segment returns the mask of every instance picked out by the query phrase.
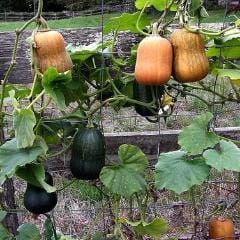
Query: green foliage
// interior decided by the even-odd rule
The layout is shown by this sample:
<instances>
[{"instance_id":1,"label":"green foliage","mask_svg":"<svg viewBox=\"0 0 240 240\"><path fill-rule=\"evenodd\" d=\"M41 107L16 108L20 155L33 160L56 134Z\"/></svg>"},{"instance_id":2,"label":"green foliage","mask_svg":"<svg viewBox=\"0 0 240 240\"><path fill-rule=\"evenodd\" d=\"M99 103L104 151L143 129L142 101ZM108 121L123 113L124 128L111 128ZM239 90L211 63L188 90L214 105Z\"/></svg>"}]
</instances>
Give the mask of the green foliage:
<instances>
[{"instance_id":1,"label":"green foliage","mask_svg":"<svg viewBox=\"0 0 240 240\"><path fill-rule=\"evenodd\" d=\"M65 190L74 198L78 198L82 200L83 201L90 201L97 202L102 200L103 198L102 192L96 187L85 181L77 181L73 183L69 180L66 179L63 181L64 185L71 185ZM103 190L104 192L104 189Z\"/></svg>"},{"instance_id":2,"label":"green foliage","mask_svg":"<svg viewBox=\"0 0 240 240\"><path fill-rule=\"evenodd\" d=\"M17 143L17 147L20 148L24 148L31 147L33 144L35 140L35 136L36 137L33 130L36 124L36 118L32 110L30 109L21 109L19 110L15 110L14 115L14 121L13 123L15 131L15 135Z\"/></svg>"},{"instance_id":3,"label":"green foliage","mask_svg":"<svg viewBox=\"0 0 240 240\"><path fill-rule=\"evenodd\" d=\"M213 69L212 73L213 75L217 75L219 77L228 77L231 81L232 83L240 86L240 70L238 69L215 69L217 68Z\"/></svg>"},{"instance_id":4,"label":"green foliage","mask_svg":"<svg viewBox=\"0 0 240 240\"><path fill-rule=\"evenodd\" d=\"M132 227L135 233L139 236L148 236L153 237L158 239L164 234L168 231L168 226L167 221L161 218L155 218L152 222L148 223L144 221L142 221L132 222L124 219L124 221Z\"/></svg>"},{"instance_id":5,"label":"green foliage","mask_svg":"<svg viewBox=\"0 0 240 240\"><path fill-rule=\"evenodd\" d=\"M221 140L219 146L219 148L206 150L203 154L203 156L206 160L206 163L219 171L228 170L240 172L240 149L233 143L229 141Z\"/></svg>"},{"instance_id":6,"label":"green foliage","mask_svg":"<svg viewBox=\"0 0 240 240\"><path fill-rule=\"evenodd\" d=\"M0 146L0 185L2 185L7 178L10 178L15 174L19 167L25 166L25 165L33 162L37 160L39 156L45 155L47 151L47 147L41 138L37 137L32 147L23 149L18 149L17 147L17 143L16 139L13 139Z\"/></svg>"},{"instance_id":7,"label":"green foliage","mask_svg":"<svg viewBox=\"0 0 240 240\"><path fill-rule=\"evenodd\" d=\"M0 222L2 222L6 216L7 214L7 212L2 210L0 210Z\"/></svg>"},{"instance_id":8,"label":"green foliage","mask_svg":"<svg viewBox=\"0 0 240 240\"><path fill-rule=\"evenodd\" d=\"M13 235L9 233L7 229L1 224L0 225L0 232L1 240L13 240L14 239Z\"/></svg>"},{"instance_id":9,"label":"green foliage","mask_svg":"<svg viewBox=\"0 0 240 240\"><path fill-rule=\"evenodd\" d=\"M148 161L145 155L138 147L131 145L124 144L119 147L118 155L119 157L119 163L114 164L103 168L100 175L100 179L102 182L111 192L127 198L131 197L135 193L145 190L146 186L146 182L143 176L144 171L148 165Z\"/></svg>"},{"instance_id":10,"label":"green foliage","mask_svg":"<svg viewBox=\"0 0 240 240\"><path fill-rule=\"evenodd\" d=\"M21 225L18 229L18 233L16 237L16 240L40 240L41 238L40 232L39 231L35 225L33 224L28 223Z\"/></svg>"},{"instance_id":11,"label":"green foliage","mask_svg":"<svg viewBox=\"0 0 240 240\"><path fill-rule=\"evenodd\" d=\"M104 26L104 33L106 34L116 30L119 31L130 31L134 33L138 33L138 30L136 26L137 18L138 20L140 12L137 12L132 14L128 13L124 13L120 16L111 18L108 23ZM146 15L143 15L140 20L139 24L139 28L143 30L146 26L150 25L150 21Z\"/></svg>"},{"instance_id":12,"label":"green foliage","mask_svg":"<svg viewBox=\"0 0 240 240\"><path fill-rule=\"evenodd\" d=\"M57 190L55 189L57 188L53 187L45 182L45 173L44 166L40 164L28 164L23 167L19 167L16 172L17 176L23 179L32 185L43 188L49 193L54 192Z\"/></svg>"},{"instance_id":13,"label":"green foliage","mask_svg":"<svg viewBox=\"0 0 240 240\"><path fill-rule=\"evenodd\" d=\"M158 189L165 189L172 190L178 194L188 190L193 186L202 184L206 179L209 175L209 167L202 158L193 159L189 159L189 157L186 152L180 151L173 151L175 152L162 153L159 157L158 162L155 167L155 184Z\"/></svg>"},{"instance_id":14,"label":"green foliage","mask_svg":"<svg viewBox=\"0 0 240 240\"><path fill-rule=\"evenodd\" d=\"M64 110L62 109L66 108L66 104L64 92L66 88L66 86L71 80L71 73L69 70L66 74L64 73L58 73L56 69L54 68L49 68L44 74L43 76L42 83L46 93L49 97L51 97L61 110Z\"/></svg>"},{"instance_id":15,"label":"green foliage","mask_svg":"<svg viewBox=\"0 0 240 240\"><path fill-rule=\"evenodd\" d=\"M240 30L238 29L228 30L221 38L216 38L210 41L207 45L208 49L207 52L207 56L210 57L220 57L220 56L226 59L240 59Z\"/></svg>"},{"instance_id":16,"label":"green foliage","mask_svg":"<svg viewBox=\"0 0 240 240\"><path fill-rule=\"evenodd\" d=\"M170 0L160 0L162 1L156 0L136 0L135 3L136 8L139 9L143 9L145 5L146 6L149 7L153 6L156 10L161 11L163 11L167 6L170 2ZM170 10L175 11L176 11L176 5L174 4L171 8Z\"/></svg>"},{"instance_id":17,"label":"green foliage","mask_svg":"<svg viewBox=\"0 0 240 240\"><path fill-rule=\"evenodd\" d=\"M54 236L53 225L51 218L48 216L44 223L44 235L46 240L52 240Z\"/></svg>"},{"instance_id":18,"label":"green foliage","mask_svg":"<svg viewBox=\"0 0 240 240\"><path fill-rule=\"evenodd\" d=\"M186 127L181 131L179 135L178 142L182 149L192 155L195 155L200 154L206 149L214 146L219 142L219 138L215 133L211 132L208 130L210 121L212 120L213 116L211 113L208 112L201 115L192 121L192 123L190 126Z\"/></svg>"}]
</instances>

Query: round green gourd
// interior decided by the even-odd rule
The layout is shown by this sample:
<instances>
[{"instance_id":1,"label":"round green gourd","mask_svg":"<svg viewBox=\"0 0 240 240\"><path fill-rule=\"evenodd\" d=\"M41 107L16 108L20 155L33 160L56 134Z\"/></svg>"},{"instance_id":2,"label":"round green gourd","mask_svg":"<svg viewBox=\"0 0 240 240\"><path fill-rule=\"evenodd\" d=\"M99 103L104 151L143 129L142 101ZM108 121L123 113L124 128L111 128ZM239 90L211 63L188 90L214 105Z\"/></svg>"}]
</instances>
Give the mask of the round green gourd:
<instances>
[{"instance_id":1,"label":"round green gourd","mask_svg":"<svg viewBox=\"0 0 240 240\"><path fill-rule=\"evenodd\" d=\"M84 128L80 129L74 140L72 148L72 156L70 162L70 169L72 173L76 178L86 180L92 180L98 178L101 170L105 163L105 140L103 135L99 129L93 128Z\"/></svg>"},{"instance_id":2,"label":"round green gourd","mask_svg":"<svg viewBox=\"0 0 240 240\"><path fill-rule=\"evenodd\" d=\"M57 196L56 192L50 193L48 193L42 188L34 186L28 183L27 188L24 195L24 205L27 210L32 213L37 214L42 214L46 213L50 211L56 206L57 202ZM45 180L49 185L53 185L53 180L51 175L47 172L45 174Z\"/></svg>"}]
</instances>

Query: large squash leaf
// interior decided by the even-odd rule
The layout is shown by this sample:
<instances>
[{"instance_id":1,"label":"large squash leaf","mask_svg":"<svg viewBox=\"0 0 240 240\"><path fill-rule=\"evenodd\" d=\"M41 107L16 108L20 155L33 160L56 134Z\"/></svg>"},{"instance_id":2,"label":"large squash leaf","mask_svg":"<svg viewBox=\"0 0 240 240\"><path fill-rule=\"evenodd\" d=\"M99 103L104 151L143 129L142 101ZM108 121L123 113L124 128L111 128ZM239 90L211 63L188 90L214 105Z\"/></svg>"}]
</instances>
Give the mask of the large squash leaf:
<instances>
[{"instance_id":1,"label":"large squash leaf","mask_svg":"<svg viewBox=\"0 0 240 240\"><path fill-rule=\"evenodd\" d=\"M18 110L15 110L14 115L14 121L13 123L15 131L15 135L17 142L17 147L20 148L24 148L31 147L33 144L36 136L35 135L33 130L36 124L36 119L35 115L31 109L22 109Z\"/></svg>"},{"instance_id":2,"label":"large squash leaf","mask_svg":"<svg viewBox=\"0 0 240 240\"><path fill-rule=\"evenodd\" d=\"M43 76L42 83L46 93L49 97L51 97L61 110L65 110L64 109L66 106L65 98L64 94L64 90L66 90L66 84L71 81L71 72L69 71L66 73L58 73L56 69L51 67L52 68L49 68L45 71Z\"/></svg>"},{"instance_id":3,"label":"large squash leaf","mask_svg":"<svg viewBox=\"0 0 240 240\"><path fill-rule=\"evenodd\" d=\"M113 165L107 166L103 168L100 174L100 178L104 185L113 193L120 195L124 197L130 197L135 193L144 190L146 186L146 182L143 176L144 171L148 164L147 158L143 152L136 146L124 144L120 146L118 153L119 159L119 163Z\"/></svg>"},{"instance_id":4,"label":"large squash leaf","mask_svg":"<svg viewBox=\"0 0 240 240\"><path fill-rule=\"evenodd\" d=\"M140 13L138 12L132 14L128 13L124 13L120 16L111 18L108 23L104 26L104 33L106 34L111 32L112 31L117 29L119 31L130 31L134 33L138 33L138 30L136 26L136 23L138 19ZM146 15L143 15L140 20L139 23L139 27L140 29L144 29L146 26L150 25L150 21Z\"/></svg>"},{"instance_id":5,"label":"large squash leaf","mask_svg":"<svg viewBox=\"0 0 240 240\"><path fill-rule=\"evenodd\" d=\"M41 187L47 191L48 193L55 192L56 190L56 188L50 185L45 182L45 173L44 166L40 164L27 164L26 166L22 167L19 168L16 173L18 177L19 177L23 179L32 185L39 187Z\"/></svg>"},{"instance_id":6,"label":"large squash leaf","mask_svg":"<svg viewBox=\"0 0 240 240\"><path fill-rule=\"evenodd\" d=\"M20 167L24 166L37 160L38 156L45 155L47 151L47 147L45 143L42 139L38 137L35 141L32 147L23 149L18 149L17 146L17 140L13 139L0 146L0 185L2 185L7 178L11 178L15 173L18 169Z\"/></svg>"},{"instance_id":7,"label":"large squash leaf","mask_svg":"<svg viewBox=\"0 0 240 240\"><path fill-rule=\"evenodd\" d=\"M9 232L1 223L0 226L0 237L1 235L0 239L3 240L14 240L15 239L13 235L10 233Z\"/></svg>"},{"instance_id":8,"label":"large squash leaf","mask_svg":"<svg viewBox=\"0 0 240 240\"><path fill-rule=\"evenodd\" d=\"M199 159L189 160L189 156L183 151L173 151L175 152L162 153L159 157L158 162L155 167L155 183L157 188L160 189L167 188L165 189L171 190L179 194L190 189L192 186L201 184L205 181L209 174L209 167L202 158Z\"/></svg>"},{"instance_id":9,"label":"large squash leaf","mask_svg":"<svg viewBox=\"0 0 240 240\"><path fill-rule=\"evenodd\" d=\"M212 70L212 74L215 75L217 75L219 77L228 77L231 81L234 84L240 86L240 70L238 69L219 69L215 68Z\"/></svg>"},{"instance_id":10,"label":"large squash leaf","mask_svg":"<svg viewBox=\"0 0 240 240\"><path fill-rule=\"evenodd\" d=\"M228 170L240 172L240 150L234 143L229 141L221 140L220 143L220 148L216 150L212 149L207 150L203 153L203 157L206 159L206 163L211 166L215 168L219 171Z\"/></svg>"},{"instance_id":11,"label":"large squash leaf","mask_svg":"<svg viewBox=\"0 0 240 240\"><path fill-rule=\"evenodd\" d=\"M39 231L35 225L30 223L28 223L21 225L18 229L18 233L16 237L16 240L40 240L41 238L41 236Z\"/></svg>"},{"instance_id":12,"label":"large squash leaf","mask_svg":"<svg viewBox=\"0 0 240 240\"><path fill-rule=\"evenodd\" d=\"M148 223L144 221L131 222L126 219L122 219L122 222L129 224L133 229L135 233L139 236L149 236L155 238L159 238L168 231L168 226L167 221L161 218L155 218L153 221Z\"/></svg>"},{"instance_id":13,"label":"large squash leaf","mask_svg":"<svg viewBox=\"0 0 240 240\"><path fill-rule=\"evenodd\" d=\"M213 132L209 132L208 127L209 123L213 117L213 115L209 112L208 112L199 116L192 121L192 124L182 130L179 135L178 142L182 149L192 155L195 155L200 154L207 148L215 146L219 141L219 137L214 133Z\"/></svg>"}]
</instances>

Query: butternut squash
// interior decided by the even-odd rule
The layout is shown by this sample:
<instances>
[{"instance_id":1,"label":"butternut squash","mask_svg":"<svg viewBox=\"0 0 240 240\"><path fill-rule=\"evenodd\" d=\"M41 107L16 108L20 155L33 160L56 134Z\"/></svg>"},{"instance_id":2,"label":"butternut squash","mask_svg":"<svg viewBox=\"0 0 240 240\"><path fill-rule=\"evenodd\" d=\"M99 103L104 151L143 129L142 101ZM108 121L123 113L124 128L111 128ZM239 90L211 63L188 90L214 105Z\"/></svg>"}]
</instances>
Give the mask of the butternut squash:
<instances>
[{"instance_id":1,"label":"butternut squash","mask_svg":"<svg viewBox=\"0 0 240 240\"><path fill-rule=\"evenodd\" d=\"M138 83L144 85L162 85L166 84L169 80L171 76L172 69L173 53L171 43L166 39L162 37L157 34L153 34L147 37L140 42L137 52L137 56L135 68L135 78Z\"/></svg>"},{"instance_id":2,"label":"butternut squash","mask_svg":"<svg viewBox=\"0 0 240 240\"><path fill-rule=\"evenodd\" d=\"M64 42L64 38L59 32L50 30L42 30L44 31L39 31L34 35L33 58L34 63L38 69L40 73L44 73L49 67L54 67L58 70L57 71L61 73L71 69L73 65L69 54L66 52Z\"/></svg>"},{"instance_id":3,"label":"butternut squash","mask_svg":"<svg viewBox=\"0 0 240 240\"><path fill-rule=\"evenodd\" d=\"M205 53L203 37L199 34L190 32L184 29L180 29L174 31L171 35L170 39L173 47L174 60L173 61L173 75L176 80L183 83L200 81L208 74L209 70L209 63Z\"/></svg>"}]
</instances>

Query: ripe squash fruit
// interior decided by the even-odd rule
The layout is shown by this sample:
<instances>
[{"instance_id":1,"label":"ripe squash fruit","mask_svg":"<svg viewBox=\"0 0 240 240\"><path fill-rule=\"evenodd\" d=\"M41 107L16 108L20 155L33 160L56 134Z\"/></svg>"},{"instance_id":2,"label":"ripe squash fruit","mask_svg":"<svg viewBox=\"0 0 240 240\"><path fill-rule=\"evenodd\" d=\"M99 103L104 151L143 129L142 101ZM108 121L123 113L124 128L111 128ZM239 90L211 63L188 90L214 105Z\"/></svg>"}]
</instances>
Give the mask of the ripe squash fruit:
<instances>
[{"instance_id":1,"label":"ripe squash fruit","mask_svg":"<svg viewBox=\"0 0 240 240\"><path fill-rule=\"evenodd\" d=\"M205 52L203 39L201 35L197 33L193 33L188 31L184 29L178 29L172 33L170 38L173 48L174 57L173 62L173 75L177 81L183 83L194 82L202 80L208 74L209 70L209 63Z\"/></svg>"},{"instance_id":2,"label":"ripe squash fruit","mask_svg":"<svg viewBox=\"0 0 240 240\"><path fill-rule=\"evenodd\" d=\"M69 54L67 52L65 48L64 39L62 35L59 32L50 30L42 30L34 34L33 59L33 61L37 68L38 68L39 72L43 74L49 67L53 67L56 68L59 73L62 73L71 69L73 65L72 61Z\"/></svg>"},{"instance_id":3,"label":"ripe squash fruit","mask_svg":"<svg viewBox=\"0 0 240 240\"><path fill-rule=\"evenodd\" d=\"M137 50L137 56L135 68L135 78L138 83L144 85L162 85L166 84L169 80L171 76L172 70L173 52L171 44L168 40L160 36L154 31L153 34L145 38L141 41Z\"/></svg>"},{"instance_id":4,"label":"ripe squash fruit","mask_svg":"<svg viewBox=\"0 0 240 240\"><path fill-rule=\"evenodd\" d=\"M234 228L233 221L232 223L231 219L222 217L214 217L210 219L209 224L209 239L216 239L229 240L233 240L235 239Z\"/></svg>"},{"instance_id":5,"label":"ripe squash fruit","mask_svg":"<svg viewBox=\"0 0 240 240\"><path fill-rule=\"evenodd\" d=\"M103 135L99 129L93 127L91 128L84 128L80 129L74 140L72 148L72 154L70 162L70 169L72 173L76 178L86 180L92 180L98 178L101 170L105 163L105 140Z\"/></svg>"},{"instance_id":6,"label":"ripe squash fruit","mask_svg":"<svg viewBox=\"0 0 240 240\"><path fill-rule=\"evenodd\" d=\"M34 186L28 183L27 188L24 195L24 205L26 209L30 212L34 214L42 214L46 213L50 211L56 206L57 202L57 194L56 192L50 193L46 192L46 190L42 188ZM45 174L45 180L49 185L53 185L53 180L51 175L47 172Z\"/></svg>"}]
</instances>

